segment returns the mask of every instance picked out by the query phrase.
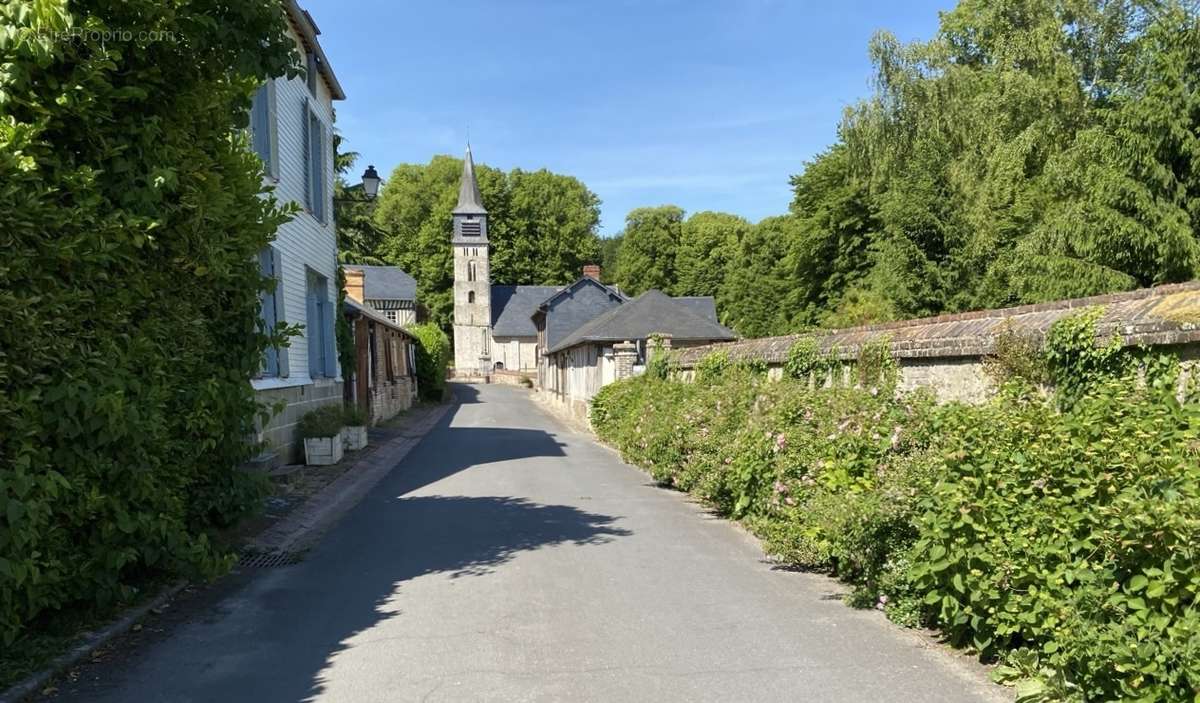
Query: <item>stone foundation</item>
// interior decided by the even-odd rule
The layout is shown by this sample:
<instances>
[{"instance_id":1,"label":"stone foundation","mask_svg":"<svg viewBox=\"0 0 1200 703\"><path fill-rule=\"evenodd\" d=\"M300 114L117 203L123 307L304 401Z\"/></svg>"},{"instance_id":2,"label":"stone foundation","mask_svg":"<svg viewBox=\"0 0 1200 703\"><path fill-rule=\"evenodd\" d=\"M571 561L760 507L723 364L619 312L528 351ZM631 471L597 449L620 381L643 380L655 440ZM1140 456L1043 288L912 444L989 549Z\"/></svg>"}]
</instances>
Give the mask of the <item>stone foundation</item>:
<instances>
[{"instance_id":1,"label":"stone foundation","mask_svg":"<svg viewBox=\"0 0 1200 703\"><path fill-rule=\"evenodd\" d=\"M326 405L341 405L343 401L343 382L334 380L322 379L311 383L287 387L256 390L256 397L259 402L270 406L282 402L284 406L258 433L258 439L269 444L268 451L275 451L283 463L303 463L303 443L297 435L297 425L303 415Z\"/></svg>"}]
</instances>

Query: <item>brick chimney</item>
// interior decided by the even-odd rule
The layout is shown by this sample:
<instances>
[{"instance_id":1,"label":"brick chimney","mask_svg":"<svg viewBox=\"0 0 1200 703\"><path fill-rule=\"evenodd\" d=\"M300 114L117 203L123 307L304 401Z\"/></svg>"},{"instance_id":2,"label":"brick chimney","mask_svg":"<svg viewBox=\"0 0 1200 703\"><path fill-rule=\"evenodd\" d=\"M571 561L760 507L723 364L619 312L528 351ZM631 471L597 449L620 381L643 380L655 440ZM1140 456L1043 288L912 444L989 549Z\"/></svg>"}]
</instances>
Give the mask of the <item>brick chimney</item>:
<instances>
[{"instance_id":1,"label":"brick chimney","mask_svg":"<svg viewBox=\"0 0 1200 703\"><path fill-rule=\"evenodd\" d=\"M352 299L361 304L364 302L364 272L360 269L344 268L345 284L345 292L347 297Z\"/></svg>"},{"instance_id":2,"label":"brick chimney","mask_svg":"<svg viewBox=\"0 0 1200 703\"><path fill-rule=\"evenodd\" d=\"M601 278L601 267L596 264L588 264L583 267L583 276L586 277L591 278L599 282Z\"/></svg>"}]
</instances>

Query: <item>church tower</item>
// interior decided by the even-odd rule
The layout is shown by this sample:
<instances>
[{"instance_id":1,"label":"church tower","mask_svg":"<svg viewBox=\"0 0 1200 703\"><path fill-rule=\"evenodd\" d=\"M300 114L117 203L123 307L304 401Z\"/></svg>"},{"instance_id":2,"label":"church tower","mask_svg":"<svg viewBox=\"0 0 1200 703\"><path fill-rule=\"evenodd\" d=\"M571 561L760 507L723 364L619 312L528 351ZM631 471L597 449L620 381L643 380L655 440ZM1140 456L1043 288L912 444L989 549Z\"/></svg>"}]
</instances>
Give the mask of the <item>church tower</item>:
<instances>
[{"instance_id":1,"label":"church tower","mask_svg":"<svg viewBox=\"0 0 1200 703\"><path fill-rule=\"evenodd\" d=\"M464 160L458 203L453 211L453 234L452 238L454 282L453 292L454 314L453 322L456 375L475 375L491 373L491 312L487 212L482 203L469 143Z\"/></svg>"}]
</instances>

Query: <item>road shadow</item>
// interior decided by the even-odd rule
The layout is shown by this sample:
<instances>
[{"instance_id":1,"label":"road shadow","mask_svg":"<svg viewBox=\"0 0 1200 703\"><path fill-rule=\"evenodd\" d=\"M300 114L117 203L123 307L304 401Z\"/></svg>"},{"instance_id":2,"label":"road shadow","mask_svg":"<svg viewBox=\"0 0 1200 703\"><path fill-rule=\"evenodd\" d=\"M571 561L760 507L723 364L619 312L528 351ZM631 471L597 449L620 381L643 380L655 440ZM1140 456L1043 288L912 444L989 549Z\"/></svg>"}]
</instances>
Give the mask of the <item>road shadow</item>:
<instances>
[{"instance_id":1,"label":"road shadow","mask_svg":"<svg viewBox=\"0 0 1200 703\"><path fill-rule=\"evenodd\" d=\"M563 446L552 434L540 430L500 427L452 427L452 410L418 446L298 564L230 578L152 646L123 654L124 661L94 677L85 672L77 684L63 685L62 700L147 700L296 701L317 699L326 689L323 673L338 654L354 646L355 637L391 619L405 617L399 608L405 585L418 578L443 578L448 589L455 580L486 578L524 553L560 545L592 549L632 533L618 525L619 517L504 495L454 495L465 483L438 494L436 482L463 470L560 471L562 464L501 464L564 455Z\"/></svg>"}]
</instances>

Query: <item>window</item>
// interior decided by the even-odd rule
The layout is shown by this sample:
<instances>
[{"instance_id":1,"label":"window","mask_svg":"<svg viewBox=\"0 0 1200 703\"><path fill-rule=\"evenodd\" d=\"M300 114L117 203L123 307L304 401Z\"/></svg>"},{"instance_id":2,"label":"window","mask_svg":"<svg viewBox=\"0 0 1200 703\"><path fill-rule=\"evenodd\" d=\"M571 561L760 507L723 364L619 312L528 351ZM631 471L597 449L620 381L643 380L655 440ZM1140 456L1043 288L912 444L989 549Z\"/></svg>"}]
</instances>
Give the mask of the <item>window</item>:
<instances>
[{"instance_id":1,"label":"window","mask_svg":"<svg viewBox=\"0 0 1200 703\"><path fill-rule=\"evenodd\" d=\"M326 219L329 197L327 178L328 157L327 153L328 141L324 124L311 107L309 101L305 98L304 119L304 136L306 145L305 154L305 180L306 184L305 207L315 218L324 223Z\"/></svg>"},{"instance_id":2,"label":"window","mask_svg":"<svg viewBox=\"0 0 1200 703\"><path fill-rule=\"evenodd\" d=\"M468 281L476 281L476 265L473 261L468 263Z\"/></svg>"},{"instance_id":3,"label":"window","mask_svg":"<svg viewBox=\"0 0 1200 703\"><path fill-rule=\"evenodd\" d=\"M395 381L394 345L390 334L385 332L384 352L385 358L386 379L390 382Z\"/></svg>"},{"instance_id":4,"label":"window","mask_svg":"<svg viewBox=\"0 0 1200 703\"><path fill-rule=\"evenodd\" d=\"M333 378L337 376L336 357L333 346L333 306L329 296L328 279L309 269L307 276L307 314L305 332L308 349L309 371L312 378L324 377Z\"/></svg>"},{"instance_id":5,"label":"window","mask_svg":"<svg viewBox=\"0 0 1200 703\"><path fill-rule=\"evenodd\" d=\"M476 297L474 291L468 291L467 302L471 304L475 302Z\"/></svg>"},{"instance_id":6,"label":"window","mask_svg":"<svg viewBox=\"0 0 1200 703\"><path fill-rule=\"evenodd\" d=\"M281 261L279 253L274 247L268 246L259 253L258 259L261 276L273 280L273 289L260 292L260 330L265 334L271 332L281 320L285 319L283 315L281 280ZM266 349L260 371L260 377L287 377L287 362L286 353L282 353L279 348L272 346Z\"/></svg>"},{"instance_id":7,"label":"window","mask_svg":"<svg viewBox=\"0 0 1200 703\"><path fill-rule=\"evenodd\" d=\"M252 148L264 163L265 170L270 177L278 178L278 140L276 118L276 85L274 80L269 80L258 89L252 101L250 125Z\"/></svg>"},{"instance_id":8,"label":"window","mask_svg":"<svg viewBox=\"0 0 1200 703\"><path fill-rule=\"evenodd\" d=\"M482 354L485 355L489 354L490 350L490 343L489 334L487 329L481 329L482 341L482 347L481 345Z\"/></svg>"},{"instance_id":9,"label":"window","mask_svg":"<svg viewBox=\"0 0 1200 703\"><path fill-rule=\"evenodd\" d=\"M384 314L387 319L392 323L396 323L397 317L397 312L394 310L387 310Z\"/></svg>"}]
</instances>

